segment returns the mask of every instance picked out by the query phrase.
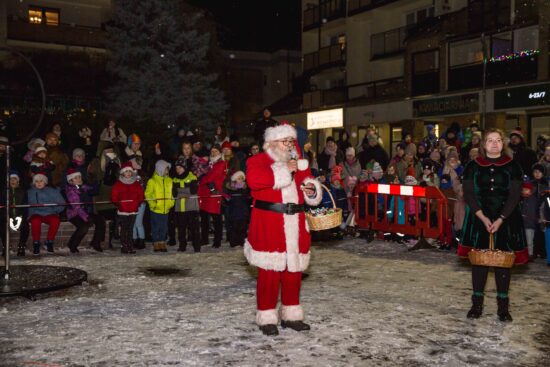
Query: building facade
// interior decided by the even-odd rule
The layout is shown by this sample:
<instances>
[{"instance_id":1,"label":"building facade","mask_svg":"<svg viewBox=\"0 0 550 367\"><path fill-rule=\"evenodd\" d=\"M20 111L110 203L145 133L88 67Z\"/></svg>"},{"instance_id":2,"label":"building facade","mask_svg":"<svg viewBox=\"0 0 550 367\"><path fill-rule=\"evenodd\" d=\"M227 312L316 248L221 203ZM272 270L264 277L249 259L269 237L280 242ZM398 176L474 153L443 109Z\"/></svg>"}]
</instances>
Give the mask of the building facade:
<instances>
[{"instance_id":1,"label":"building facade","mask_svg":"<svg viewBox=\"0 0 550 367\"><path fill-rule=\"evenodd\" d=\"M403 131L411 132L417 140L425 135L425 125L434 123L441 134L455 121L465 128L476 120L483 127L498 127L508 131L520 125L525 133L529 144L534 145L538 134L550 134L550 97L546 91L550 87L548 54L550 2L542 0L327 0L313 1L302 0L302 48L305 90L301 104L292 111L277 113L277 118L289 120L306 127L308 113L337 108L343 108L343 129L349 131L355 144L360 143L369 124L376 126L389 151L401 138ZM336 135L337 128L315 130L313 143L322 144L327 135Z\"/></svg>"}]
</instances>

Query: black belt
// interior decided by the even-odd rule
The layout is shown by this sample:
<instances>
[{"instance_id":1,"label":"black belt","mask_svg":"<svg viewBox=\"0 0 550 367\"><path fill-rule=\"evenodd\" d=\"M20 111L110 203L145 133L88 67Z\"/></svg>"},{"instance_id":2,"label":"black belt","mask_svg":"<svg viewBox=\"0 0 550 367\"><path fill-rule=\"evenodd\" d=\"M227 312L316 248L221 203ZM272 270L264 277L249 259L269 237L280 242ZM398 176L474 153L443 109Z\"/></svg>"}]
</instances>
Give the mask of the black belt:
<instances>
[{"instance_id":1,"label":"black belt","mask_svg":"<svg viewBox=\"0 0 550 367\"><path fill-rule=\"evenodd\" d=\"M254 206L255 208L272 211L279 213L287 214L291 215L299 213L304 212L305 208L303 204L299 204L289 203L285 204L281 203L274 203L260 200L256 200Z\"/></svg>"}]
</instances>

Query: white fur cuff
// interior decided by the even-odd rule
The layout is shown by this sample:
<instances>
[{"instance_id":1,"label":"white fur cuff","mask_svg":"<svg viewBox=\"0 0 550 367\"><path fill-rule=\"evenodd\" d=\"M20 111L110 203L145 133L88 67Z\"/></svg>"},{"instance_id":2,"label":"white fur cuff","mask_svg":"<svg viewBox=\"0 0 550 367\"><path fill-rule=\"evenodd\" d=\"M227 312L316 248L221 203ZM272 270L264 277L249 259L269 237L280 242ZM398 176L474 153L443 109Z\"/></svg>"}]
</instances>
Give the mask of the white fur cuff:
<instances>
[{"instance_id":1,"label":"white fur cuff","mask_svg":"<svg viewBox=\"0 0 550 367\"><path fill-rule=\"evenodd\" d=\"M304 313L302 308L301 305L297 305L289 306L282 305L280 310L280 314L281 320L290 321L300 321L304 320Z\"/></svg>"},{"instance_id":2,"label":"white fur cuff","mask_svg":"<svg viewBox=\"0 0 550 367\"><path fill-rule=\"evenodd\" d=\"M274 324L278 324L278 320L279 321L276 309L272 309L268 310L257 310L256 317L256 321L257 325L261 326L262 325Z\"/></svg>"},{"instance_id":3,"label":"white fur cuff","mask_svg":"<svg viewBox=\"0 0 550 367\"><path fill-rule=\"evenodd\" d=\"M292 182L293 178L291 173L287 166L287 164L283 162L274 162L271 166L274 176L274 184L273 189L277 190L289 186Z\"/></svg>"},{"instance_id":4,"label":"white fur cuff","mask_svg":"<svg viewBox=\"0 0 550 367\"><path fill-rule=\"evenodd\" d=\"M250 264L258 267L265 270L284 271L287 265L286 258L286 253L278 252L269 252L257 251L253 249L248 240L245 240L244 249L244 254L247 260Z\"/></svg>"},{"instance_id":5,"label":"white fur cuff","mask_svg":"<svg viewBox=\"0 0 550 367\"><path fill-rule=\"evenodd\" d=\"M300 159L298 160L297 161L297 167L299 171L303 171L305 170L309 167L309 163L307 159Z\"/></svg>"},{"instance_id":6,"label":"white fur cuff","mask_svg":"<svg viewBox=\"0 0 550 367\"><path fill-rule=\"evenodd\" d=\"M304 195L304 199L307 204L311 206L315 206L319 205L322 200L323 194L322 190L323 190L319 181L315 179L311 178L306 178L303 182L304 185L311 183L314 185L315 189L316 192L314 197L309 197L306 195Z\"/></svg>"}]
</instances>

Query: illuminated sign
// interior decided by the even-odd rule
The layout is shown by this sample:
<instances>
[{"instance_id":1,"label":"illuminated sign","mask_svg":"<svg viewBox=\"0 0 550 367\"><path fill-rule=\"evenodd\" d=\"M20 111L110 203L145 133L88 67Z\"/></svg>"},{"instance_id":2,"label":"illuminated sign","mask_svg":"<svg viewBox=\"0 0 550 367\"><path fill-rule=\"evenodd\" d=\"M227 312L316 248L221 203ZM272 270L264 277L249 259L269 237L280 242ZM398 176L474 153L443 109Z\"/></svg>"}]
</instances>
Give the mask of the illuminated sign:
<instances>
[{"instance_id":1,"label":"illuminated sign","mask_svg":"<svg viewBox=\"0 0 550 367\"><path fill-rule=\"evenodd\" d=\"M494 95L494 110L503 109L527 107L545 106L550 104L550 84L540 84L536 85L495 90Z\"/></svg>"},{"instance_id":2,"label":"illuminated sign","mask_svg":"<svg viewBox=\"0 0 550 367\"><path fill-rule=\"evenodd\" d=\"M330 128L334 128L343 127L343 110L341 107L340 109L336 109L320 111L315 112L307 113L307 129L309 130Z\"/></svg>"},{"instance_id":3,"label":"illuminated sign","mask_svg":"<svg viewBox=\"0 0 550 367\"><path fill-rule=\"evenodd\" d=\"M472 94L468 94L456 96L442 97L433 99L419 100L413 101L413 116L418 117L435 116L448 115L464 113L474 113L479 111L479 93L474 93Z\"/></svg>"}]
</instances>

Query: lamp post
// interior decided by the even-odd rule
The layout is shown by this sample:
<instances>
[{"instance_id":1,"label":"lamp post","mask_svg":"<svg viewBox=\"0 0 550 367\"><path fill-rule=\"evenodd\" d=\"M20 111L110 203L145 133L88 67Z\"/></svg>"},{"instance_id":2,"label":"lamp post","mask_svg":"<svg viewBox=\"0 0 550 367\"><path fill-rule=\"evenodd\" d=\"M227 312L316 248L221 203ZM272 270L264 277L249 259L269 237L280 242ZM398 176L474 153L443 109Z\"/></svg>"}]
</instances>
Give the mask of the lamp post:
<instances>
[{"instance_id":1,"label":"lamp post","mask_svg":"<svg viewBox=\"0 0 550 367\"><path fill-rule=\"evenodd\" d=\"M486 44L486 37L484 31L481 35L482 49L483 60L482 79L481 103L482 104L481 109L480 129L485 130L486 120L487 103L486 98L486 78L487 68L488 56Z\"/></svg>"}]
</instances>

